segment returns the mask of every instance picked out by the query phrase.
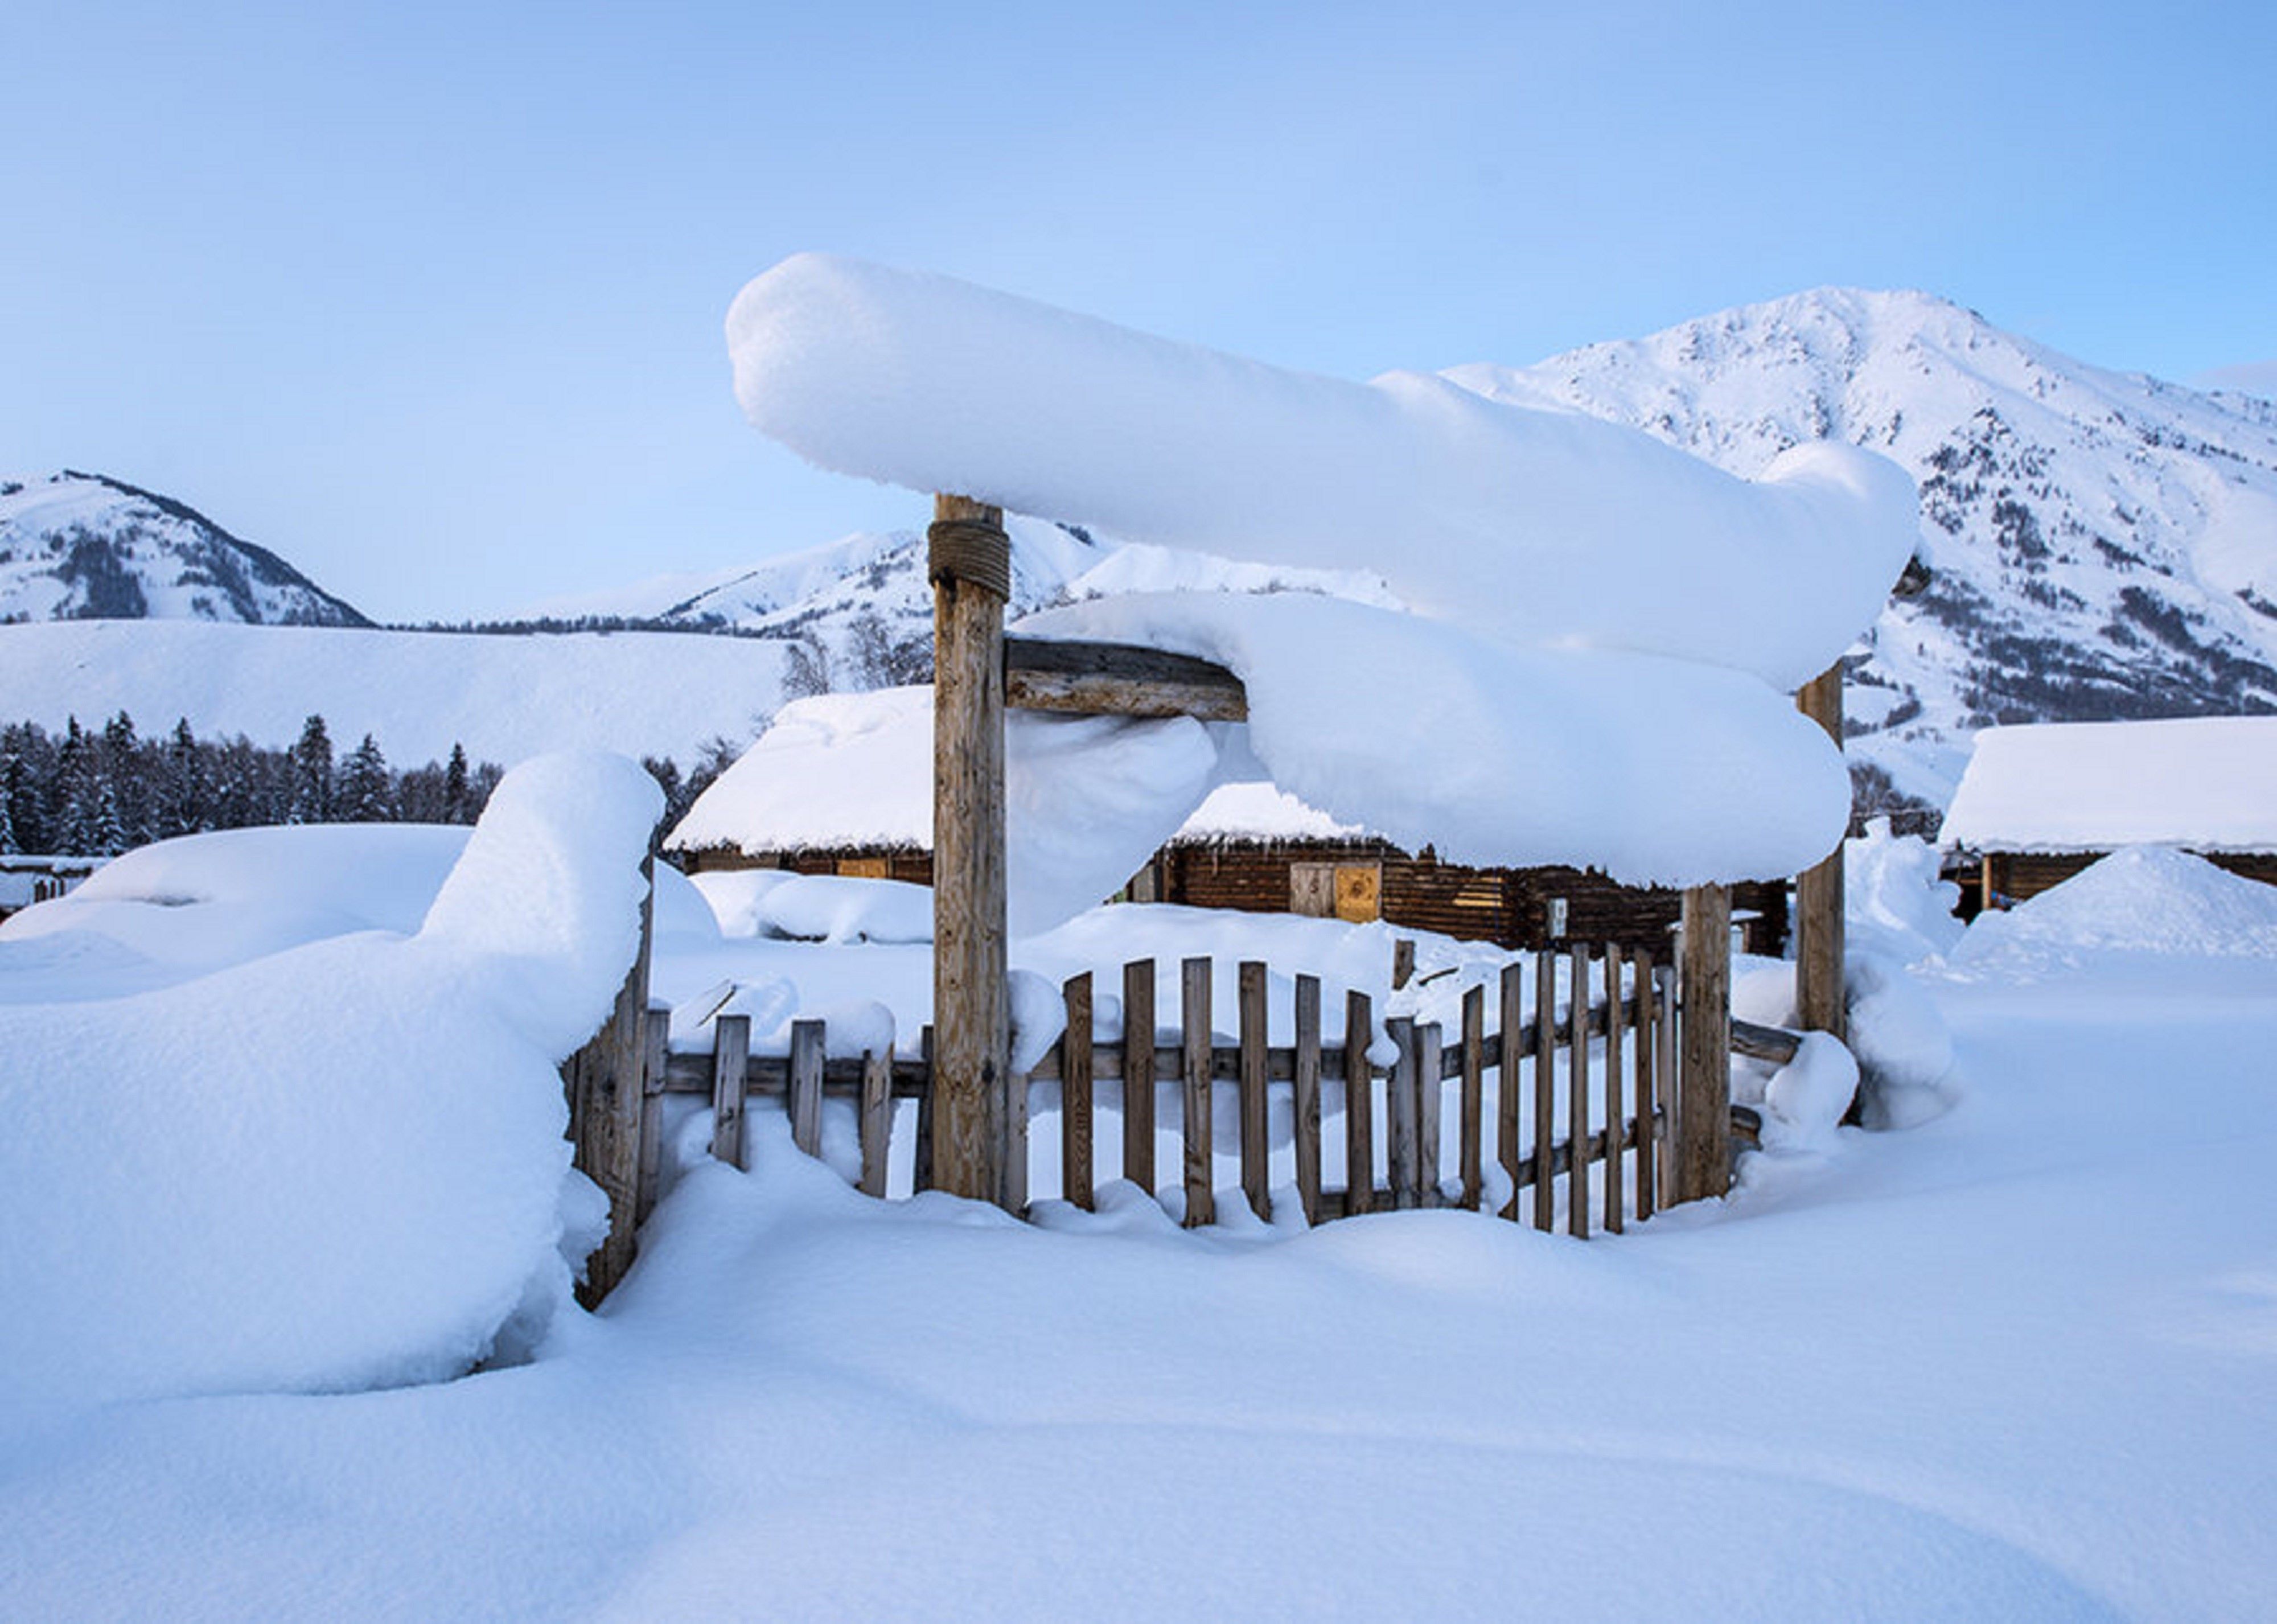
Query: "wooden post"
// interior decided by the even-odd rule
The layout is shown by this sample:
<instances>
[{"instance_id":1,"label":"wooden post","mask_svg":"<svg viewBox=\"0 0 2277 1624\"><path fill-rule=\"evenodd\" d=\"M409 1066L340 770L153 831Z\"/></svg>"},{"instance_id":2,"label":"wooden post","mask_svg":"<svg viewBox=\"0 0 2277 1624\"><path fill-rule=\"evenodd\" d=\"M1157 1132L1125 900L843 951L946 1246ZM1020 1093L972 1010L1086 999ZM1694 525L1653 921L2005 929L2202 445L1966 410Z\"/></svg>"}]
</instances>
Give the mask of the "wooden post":
<instances>
[{"instance_id":1,"label":"wooden post","mask_svg":"<svg viewBox=\"0 0 2277 1624\"><path fill-rule=\"evenodd\" d=\"M883 1051L864 1051L858 1118L861 1160L860 1190L868 1194L882 1198L887 1191L889 1140L892 1119L892 1051L890 1046Z\"/></svg>"},{"instance_id":2,"label":"wooden post","mask_svg":"<svg viewBox=\"0 0 2277 1624\"><path fill-rule=\"evenodd\" d=\"M1066 1025L1061 1045L1062 1196L1067 1201L1086 1211L1094 1207L1093 1092L1093 981L1087 971L1068 980L1062 986Z\"/></svg>"},{"instance_id":3,"label":"wooden post","mask_svg":"<svg viewBox=\"0 0 2277 1624\"><path fill-rule=\"evenodd\" d=\"M1458 1155L1459 1203L1465 1209L1476 1211L1481 1206L1483 1156L1483 1075L1485 1065L1484 987L1474 986L1466 992L1461 1007L1461 1029Z\"/></svg>"},{"instance_id":4,"label":"wooden post","mask_svg":"<svg viewBox=\"0 0 2277 1624\"><path fill-rule=\"evenodd\" d=\"M1181 1071L1183 1085L1183 1169L1185 1227L1204 1227L1215 1223L1214 1197L1212 962L1207 957L1185 958L1182 963L1181 1011Z\"/></svg>"},{"instance_id":5,"label":"wooden post","mask_svg":"<svg viewBox=\"0 0 2277 1624\"><path fill-rule=\"evenodd\" d=\"M648 992L652 919L652 888L643 896L637 953L606 1019L592 1039L563 1065L569 1099L575 1165L593 1178L609 1200L609 1229L601 1245L590 1254L578 1299L589 1308L598 1302L627 1272L634 1256L639 1196L640 1125L645 1098L644 1064L647 1048ZM651 878L650 859L642 860L643 879Z\"/></svg>"},{"instance_id":6,"label":"wooden post","mask_svg":"<svg viewBox=\"0 0 2277 1624\"><path fill-rule=\"evenodd\" d=\"M1009 591L1009 550L998 508L958 496L940 494L929 535L929 576L935 595L934 780L934 1012L933 1179L936 1187L971 1199L996 1201L1002 1192L1009 1041L1006 943L1007 929L1002 615Z\"/></svg>"},{"instance_id":7,"label":"wooden post","mask_svg":"<svg viewBox=\"0 0 2277 1624\"><path fill-rule=\"evenodd\" d=\"M1238 1004L1239 1055L1238 1080L1240 1128L1240 1178L1245 1195L1254 1215L1261 1220L1270 1220L1268 1071L1268 971L1264 962L1245 961L1238 964Z\"/></svg>"},{"instance_id":8,"label":"wooden post","mask_svg":"<svg viewBox=\"0 0 2277 1624\"><path fill-rule=\"evenodd\" d=\"M1373 1039L1372 1003L1367 994L1348 990L1343 1062L1345 1082L1346 1158L1345 1213L1350 1216L1371 1212L1375 1207L1372 1072L1367 1056Z\"/></svg>"},{"instance_id":9,"label":"wooden post","mask_svg":"<svg viewBox=\"0 0 2277 1624\"><path fill-rule=\"evenodd\" d=\"M1796 987L1799 1023L1804 1030L1821 1031L1846 1040L1844 970L1845 913L1843 853L1839 843L1832 854L1798 877L1796 883ZM1803 686L1796 697L1797 708L1824 728L1839 750L1843 737L1842 666L1839 661Z\"/></svg>"},{"instance_id":10,"label":"wooden post","mask_svg":"<svg viewBox=\"0 0 2277 1624\"><path fill-rule=\"evenodd\" d=\"M1624 1009L1621 949L1616 943L1607 942L1603 949L1604 983L1607 999L1606 1039L1603 1094L1605 1113L1603 1227L1608 1233L1620 1233L1623 1228L1624 1184L1624 1078L1622 1072L1622 1034Z\"/></svg>"},{"instance_id":11,"label":"wooden post","mask_svg":"<svg viewBox=\"0 0 2277 1624\"><path fill-rule=\"evenodd\" d=\"M1417 1034L1413 1019L1404 1017L1388 1017L1385 1030L1398 1051L1386 1087L1388 1168L1395 1208L1405 1210L1418 1205L1417 1114L1420 1095Z\"/></svg>"},{"instance_id":12,"label":"wooden post","mask_svg":"<svg viewBox=\"0 0 2277 1624\"><path fill-rule=\"evenodd\" d=\"M1307 1224L1321 1223L1321 1164L1320 1087L1321 1070L1321 982L1315 975L1298 974L1294 984L1295 1047L1293 1057L1293 1131L1297 1185Z\"/></svg>"},{"instance_id":13,"label":"wooden post","mask_svg":"<svg viewBox=\"0 0 2277 1624\"><path fill-rule=\"evenodd\" d=\"M818 1157L821 1155L821 1116L826 1033L826 1024L819 1020L793 1020L787 1102L795 1147L807 1155Z\"/></svg>"},{"instance_id":14,"label":"wooden post","mask_svg":"<svg viewBox=\"0 0 2277 1624\"><path fill-rule=\"evenodd\" d=\"M1123 973L1123 1030L1121 1077L1123 1108L1123 1177L1153 1198L1156 1190L1155 1036L1155 963L1151 959L1127 963Z\"/></svg>"},{"instance_id":15,"label":"wooden post","mask_svg":"<svg viewBox=\"0 0 2277 1624\"><path fill-rule=\"evenodd\" d=\"M1534 1080L1533 1210L1534 1228L1547 1233L1554 1228L1554 1092L1556 1056L1557 1043L1555 1019L1555 958L1550 950L1538 949L1534 957L1535 1012L1535 1062Z\"/></svg>"},{"instance_id":16,"label":"wooden post","mask_svg":"<svg viewBox=\"0 0 2277 1624\"><path fill-rule=\"evenodd\" d=\"M1671 1201L1678 1202L1723 1195L1728 1190L1730 1166L1729 1074L1731 1052L1730 977L1730 891L1727 886L1713 884L1687 888L1683 896L1679 1004L1680 1024L1675 1158Z\"/></svg>"},{"instance_id":17,"label":"wooden post","mask_svg":"<svg viewBox=\"0 0 2277 1624\"><path fill-rule=\"evenodd\" d=\"M1568 1064L1567 1133L1569 1150L1567 1202L1568 1233L1579 1239L1589 1234L1590 1064L1588 959L1587 945L1577 942L1569 949Z\"/></svg>"},{"instance_id":18,"label":"wooden post","mask_svg":"<svg viewBox=\"0 0 2277 1624\"><path fill-rule=\"evenodd\" d=\"M740 1169L747 1169L744 1128L745 1097L750 1017L743 1015L720 1015L714 1021L712 1094L714 1123L711 1155Z\"/></svg>"}]
</instances>

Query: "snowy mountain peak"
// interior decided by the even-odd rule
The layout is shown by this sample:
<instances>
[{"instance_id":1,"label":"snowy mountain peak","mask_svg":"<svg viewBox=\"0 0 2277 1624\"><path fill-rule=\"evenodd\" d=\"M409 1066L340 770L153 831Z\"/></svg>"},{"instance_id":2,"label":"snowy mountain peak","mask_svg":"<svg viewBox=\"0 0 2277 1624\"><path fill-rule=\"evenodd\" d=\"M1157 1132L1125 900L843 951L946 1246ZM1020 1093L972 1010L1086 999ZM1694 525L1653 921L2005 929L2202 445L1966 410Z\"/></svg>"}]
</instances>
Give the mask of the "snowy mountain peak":
<instances>
[{"instance_id":1,"label":"snowy mountain peak","mask_svg":"<svg viewBox=\"0 0 2277 1624\"><path fill-rule=\"evenodd\" d=\"M1852 754L1888 774L1901 791L1940 805L1951 792L1973 729L1990 723L2277 711L2277 405L2233 393L2216 395L2089 365L1998 329L1976 312L1928 294L1828 287L1704 316L1635 340L1589 346L1526 368L1465 365L1448 376L1492 399L1574 409L1632 425L1741 475L1753 476L1793 444L1833 437L1883 452L1913 472L1922 489L1922 553L1936 576L1920 599L1892 603L1850 658Z\"/></svg>"},{"instance_id":2,"label":"snowy mountain peak","mask_svg":"<svg viewBox=\"0 0 2277 1624\"><path fill-rule=\"evenodd\" d=\"M365 626L370 623L353 607L319 588L272 553L233 536L187 505L105 476L67 470L42 477L0 479L0 622L65 619L193 619L257 624Z\"/></svg>"}]
</instances>

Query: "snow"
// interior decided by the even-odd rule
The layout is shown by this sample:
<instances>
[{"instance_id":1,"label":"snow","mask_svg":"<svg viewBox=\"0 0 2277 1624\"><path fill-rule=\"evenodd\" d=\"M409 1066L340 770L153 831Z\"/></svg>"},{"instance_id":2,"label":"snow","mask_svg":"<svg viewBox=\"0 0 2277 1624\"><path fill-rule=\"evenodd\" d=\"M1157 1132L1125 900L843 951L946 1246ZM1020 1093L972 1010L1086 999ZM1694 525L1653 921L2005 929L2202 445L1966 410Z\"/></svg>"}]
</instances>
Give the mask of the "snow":
<instances>
[{"instance_id":1,"label":"snow","mask_svg":"<svg viewBox=\"0 0 2277 1624\"><path fill-rule=\"evenodd\" d=\"M1315 594L1161 593L1097 599L1043 612L1018 623L1023 633L1151 644L1218 661L1243 678L1248 695L1247 746L1281 789L1340 823L1362 826L1413 851L1432 845L1443 859L1474 865L1593 865L1627 883L1681 885L1796 873L1836 848L1848 817L1850 786L1838 751L1786 698L1747 673L1639 654L1576 649L1522 649L1409 615Z\"/></svg>"},{"instance_id":2,"label":"snow","mask_svg":"<svg viewBox=\"0 0 2277 1624\"><path fill-rule=\"evenodd\" d=\"M1908 965L1951 951L1964 926L1954 912L1960 903L1960 886L1942 878L1941 854L1922 837L1895 835L1886 817L1869 820L1863 835L1844 842L1844 891L1847 941L1854 949L1865 948Z\"/></svg>"},{"instance_id":3,"label":"snow","mask_svg":"<svg viewBox=\"0 0 2277 1624\"><path fill-rule=\"evenodd\" d=\"M2060 974L2090 954L2257 959L2277 957L2277 888L2229 873L2201 858L2167 847L2143 846L2120 850L2010 911L1983 912L1972 922L1950 957L1954 968L1976 973L1992 972L2010 977Z\"/></svg>"},{"instance_id":4,"label":"snow","mask_svg":"<svg viewBox=\"0 0 2277 1624\"><path fill-rule=\"evenodd\" d=\"M761 934L844 944L861 942L931 942L933 931L933 894L930 887L888 880L827 875L791 875L757 896L751 912Z\"/></svg>"},{"instance_id":5,"label":"snow","mask_svg":"<svg viewBox=\"0 0 2277 1624\"><path fill-rule=\"evenodd\" d=\"M1268 782L1245 781L1222 783L1215 788L1174 836L1172 844L1250 842L1338 841L1367 838L1368 832L1358 826L1340 823Z\"/></svg>"},{"instance_id":6,"label":"snow","mask_svg":"<svg viewBox=\"0 0 2277 1624\"><path fill-rule=\"evenodd\" d=\"M1141 720L1015 712L1007 720L1006 790L1010 928L1021 934L1050 926L1119 890L1204 798L1217 770L1218 750L1203 726L1189 719ZM755 854L848 847L931 848L933 765L931 688L910 687L857 694L819 696L786 705L767 731L697 801L666 841L671 850L728 849Z\"/></svg>"},{"instance_id":7,"label":"snow","mask_svg":"<svg viewBox=\"0 0 2277 1624\"><path fill-rule=\"evenodd\" d=\"M0 1002L0 1222L11 1239L0 1285L1 1432L76 1407L160 1395L362 1389L447 1378L489 1354L529 1346L567 1300L571 1257L590 1248L598 1193L569 1169L559 1064L604 1017L637 945L641 857L659 797L645 773L621 758L572 754L537 759L505 778L475 831L255 831L174 842L112 865L76 895L11 919L0 984L11 983L14 951L80 937L167 950L181 934L127 916L166 896L222 934L204 972L123 995ZM431 880L447 834L465 845L436 890ZM307 881L310 905L280 919L279 896ZM82 922L42 933L42 915Z\"/></svg>"},{"instance_id":8,"label":"snow","mask_svg":"<svg viewBox=\"0 0 2277 1624\"><path fill-rule=\"evenodd\" d=\"M738 743L754 736L778 702L787 643L754 638L659 633L498 636L160 621L0 624L0 690L9 697L8 713L59 732L72 714L84 722L125 711L149 730L185 717L201 737L241 735L270 747L292 744L309 713L321 714L341 749L369 732L397 767L444 759L459 742L472 760L510 766L532 755L571 748L669 757L689 765L716 736Z\"/></svg>"},{"instance_id":9,"label":"snow","mask_svg":"<svg viewBox=\"0 0 2277 1624\"><path fill-rule=\"evenodd\" d=\"M1939 844L1948 849L2042 852L2101 851L2128 844L2169 842L2209 851L2277 850L2277 717L2261 716L2006 727L1983 730L1939 832Z\"/></svg>"},{"instance_id":10,"label":"snow","mask_svg":"<svg viewBox=\"0 0 2277 1624\"><path fill-rule=\"evenodd\" d=\"M1792 689L1825 667L1875 616L1916 540L1913 482L1875 454L1831 444L1798 446L1748 483L1635 432L1572 413L1496 404L1438 377L1394 372L1366 385L1284 370L1167 340L960 282L808 253L786 260L743 288L727 321L739 400L752 424L819 466L924 492L954 491L1015 510L1097 525L1121 538L1313 568L1378 570L1401 600L1424 614L1511 642L1634 650L1733 667Z\"/></svg>"}]
</instances>

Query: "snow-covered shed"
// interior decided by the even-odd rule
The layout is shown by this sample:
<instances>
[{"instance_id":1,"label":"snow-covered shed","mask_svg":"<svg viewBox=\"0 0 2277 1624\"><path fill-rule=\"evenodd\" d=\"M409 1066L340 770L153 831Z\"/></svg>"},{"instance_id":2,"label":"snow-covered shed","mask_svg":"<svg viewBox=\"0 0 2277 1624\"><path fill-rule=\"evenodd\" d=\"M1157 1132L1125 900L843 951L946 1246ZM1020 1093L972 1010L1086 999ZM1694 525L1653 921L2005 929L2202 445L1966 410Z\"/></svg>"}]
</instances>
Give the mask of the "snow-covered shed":
<instances>
[{"instance_id":1,"label":"snow-covered shed","mask_svg":"<svg viewBox=\"0 0 2277 1624\"><path fill-rule=\"evenodd\" d=\"M2277 885L2277 716L2215 718L1999 727L1981 732L1938 837L1951 860L1969 864L1980 896L1992 906L2023 900L2057 885L2115 849L2141 844L2164 844L2198 853L2233 873Z\"/></svg>"},{"instance_id":2,"label":"snow-covered shed","mask_svg":"<svg viewBox=\"0 0 2277 1624\"><path fill-rule=\"evenodd\" d=\"M1373 830L1340 822L1260 779L1221 783L1131 876L1123 897L1201 907L1373 919L1517 948L1607 941L1664 955L1681 905L1677 891L1619 885L1602 874L1568 866L1476 867L1442 861L1429 847L1411 852ZM932 883L930 692L903 689L819 697L788 705L765 735L695 804L665 843L689 873L760 867ZM1789 911L1784 881L1735 885L1735 916L1746 919L1749 950L1775 954L1783 946Z\"/></svg>"}]
</instances>

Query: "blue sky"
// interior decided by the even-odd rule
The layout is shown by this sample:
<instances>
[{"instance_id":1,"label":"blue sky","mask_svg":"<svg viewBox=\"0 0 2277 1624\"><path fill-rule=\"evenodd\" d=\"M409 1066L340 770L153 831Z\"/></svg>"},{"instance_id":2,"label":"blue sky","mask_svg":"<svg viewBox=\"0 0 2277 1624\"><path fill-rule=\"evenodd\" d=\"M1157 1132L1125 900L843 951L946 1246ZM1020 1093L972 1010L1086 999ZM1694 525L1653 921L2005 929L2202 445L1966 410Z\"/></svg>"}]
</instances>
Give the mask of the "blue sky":
<instances>
[{"instance_id":1,"label":"blue sky","mask_svg":"<svg viewBox=\"0 0 2277 1624\"><path fill-rule=\"evenodd\" d=\"M965 277L1176 337L1345 377L1481 360L1515 363L1823 283L1925 287L2084 360L2178 378L2277 358L2277 6L2259 5L133 5L19 0L0 21L0 472L91 467L180 496L381 618L478 615L668 571L713 568L925 515L922 499L809 472L740 423L720 328L736 288L788 252L821 248Z\"/></svg>"}]
</instances>

